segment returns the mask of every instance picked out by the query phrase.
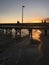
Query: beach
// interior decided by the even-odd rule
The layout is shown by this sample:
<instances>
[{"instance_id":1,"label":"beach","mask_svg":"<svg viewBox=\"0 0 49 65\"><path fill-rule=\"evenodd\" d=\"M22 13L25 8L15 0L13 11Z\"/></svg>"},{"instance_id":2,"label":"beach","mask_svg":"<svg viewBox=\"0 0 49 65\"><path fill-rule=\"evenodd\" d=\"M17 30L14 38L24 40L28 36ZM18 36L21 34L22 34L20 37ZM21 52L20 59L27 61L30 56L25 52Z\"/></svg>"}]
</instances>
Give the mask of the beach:
<instances>
[{"instance_id":1,"label":"beach","mask_svg":"<svg viewBox=\"0 0 49 65\"><path fill-rule=\"evenodd\" d=\"M23 38L15 38L7 37L3 35L1 36L0 37L0 65L42 65L40 64L44 65L48 65L49 61L48 63L49 59L49 36L47 35L46 37L45 35L41 36L42 45L41 42L40 42L36 40L32 40L34 39L30 40L30 38L27 36ZM41 44L41 47L38 47L38 45L40 45ZM39 50L39 48L40 48L40 49Z\"/></svg>"},{"instance_id":2,"label":"beach","mask_svg":"<svg viewBox=\"0 0 49 65\"><path fill-rule=\"evenodd\" d=\"M41 37L43 44L43 49L42 47L43 51L43 56L37 63L37 65L49 65L49 35L45 36L43 35L42 39Z\"/></svg>"}]
</instances>

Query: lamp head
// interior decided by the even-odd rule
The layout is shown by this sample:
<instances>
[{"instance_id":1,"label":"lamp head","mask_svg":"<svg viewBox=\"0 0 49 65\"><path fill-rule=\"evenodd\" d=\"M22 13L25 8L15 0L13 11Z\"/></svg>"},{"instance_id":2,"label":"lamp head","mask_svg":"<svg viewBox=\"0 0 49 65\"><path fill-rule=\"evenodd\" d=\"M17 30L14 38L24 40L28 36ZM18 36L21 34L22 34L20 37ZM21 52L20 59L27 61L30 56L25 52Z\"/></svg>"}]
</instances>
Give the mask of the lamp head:
<instances>
[{"instance_id":1,"label":"lamp head","mask_svg":"<svg viewBox=\"0 0 49 65\"><path fill-rule=\"evenodd\" d=\"M24 8L26 6L21 6Z\"/></svg>"}]
</instances>

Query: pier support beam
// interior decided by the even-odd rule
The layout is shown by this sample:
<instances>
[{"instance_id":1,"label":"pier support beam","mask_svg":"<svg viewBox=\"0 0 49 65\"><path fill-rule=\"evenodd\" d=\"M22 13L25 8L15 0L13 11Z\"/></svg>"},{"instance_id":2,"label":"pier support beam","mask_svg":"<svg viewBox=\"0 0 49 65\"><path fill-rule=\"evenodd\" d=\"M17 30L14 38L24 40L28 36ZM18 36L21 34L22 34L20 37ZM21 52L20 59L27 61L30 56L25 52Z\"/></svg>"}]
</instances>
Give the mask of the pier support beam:
<instances>
[{"instance_id":1,"label":"pier support beam","mask_svg":"<svg viewBox=\"0 0 49 65\"><path fill-rule=\"evenodd\" d=\"M15 31L15 37L17 37L17 29L15 29L16 33Z\"/></svg>"},{"instance_id":2,"label":"pier support beam","mask_svg":"<svg viewBox=\"0 0 49 65\"><path fill-rule=\"evenodd\" d=\"M20 36L21 38L21 28L19 31Z\"/></svg>"},{"instance_id":3,"label":"pier support beam","mask_svg":"<svg viewBox=\"0 0 49 65\"><path fill-rule=\"evenodd\" d=\"M6 29L6 36L10 36L11 38L12 34L12 29Z\"/></svg>"},{"instance_id":4,"label":"pier support beam","mask_svg":"<svg viewBox=\"0 0 49 65\"><path fill-rule=\"evenodd\" d=\"M0 35L3 35L4 33L4 29L0 29Z\"/></svg>"},{"instance_id":5,"label":"pier support beam","mask_svg":"<svg viewBox=\"0 0 49 65\"><path fill-rule=\"evenodd\" d=\"M7 28L6 30L6 37L7 35Z\"/></svg>"},{"instance_id":6,"label":"pier support beam","mask_svg":"<svg viewBox=\"0 0 49 65\"><path fill-rule=\"evenodd\" d=\"M30 39L32 39L32 29L28 29L29 33Z\"/></svg>"},{"instance_id":7,"label":"pier support beam","mask_svg":"<svg viewBox=\"0 0 49 65\"><path fill-rule=\"evenodd\" d=\"M47 35L47 29L43 30L45 31L45 35Z\"/></svg>"},{"instance_id":8,"label":"pier support beam","mask_svg":"<svg viewBox=\"0 0 49 65\"><path fill-rule=\"evenodd\" d=\"M47 29L46 22L46 18L44 21L45 28L44 32L45 30L45 35L47 35Z\"/></svg>"},{"instance_id":9,"label":"pier support beam","mask_svg":"<svg viewBox=\"0 0 49 65\"><path fill-rule=\"evenodd\" d=\"M12 29L8 30L11 32L9 34L11 38L12 36Z\"/></svg>"},{"instance_id":10,"label":"pier support beam","mask_svg":"<svg viewBox=\"0 0 49 65\"><path fill-rule=\"evenodd\" d=\"M15 29L16 31L15 37L21 37L21 29ZM19 32L19 36L18 34Z\"/></svg>"}]
</instances>

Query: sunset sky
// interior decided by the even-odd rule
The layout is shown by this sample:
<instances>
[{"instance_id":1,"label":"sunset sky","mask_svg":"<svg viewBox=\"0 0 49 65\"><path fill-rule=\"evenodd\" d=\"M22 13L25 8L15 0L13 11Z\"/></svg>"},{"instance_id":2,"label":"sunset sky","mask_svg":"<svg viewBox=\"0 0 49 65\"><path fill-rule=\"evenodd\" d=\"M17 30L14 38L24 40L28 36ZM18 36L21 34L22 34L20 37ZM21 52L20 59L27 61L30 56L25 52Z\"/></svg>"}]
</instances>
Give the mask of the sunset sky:
<instances>
[{"instance_id":1,"label":"sunset sky","mask_svg":"<svg viewBox=\"0 0 49 65\"><path fill-rule=\"evenodd\" d=\"M18 19L21 23L22 21L22 6L24 5L25 6L24 11L24 22L35 22L39 21L44 18L49 18L49 0L0 0L0 23L16 23Z\"/></svg>"}]
</instances>

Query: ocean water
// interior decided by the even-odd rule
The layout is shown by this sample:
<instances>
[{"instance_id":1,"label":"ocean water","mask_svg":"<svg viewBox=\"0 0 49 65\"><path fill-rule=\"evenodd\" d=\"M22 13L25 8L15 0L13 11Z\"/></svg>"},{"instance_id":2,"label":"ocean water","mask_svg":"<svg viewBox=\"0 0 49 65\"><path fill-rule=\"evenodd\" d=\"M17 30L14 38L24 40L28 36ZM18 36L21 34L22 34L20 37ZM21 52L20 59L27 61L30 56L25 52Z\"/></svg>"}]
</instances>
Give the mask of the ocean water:
<instances>
[{"instance_id":1,"label":"ocean water","mask_svg":"<svg viewBox=\"0 0 49 65\"><path fill-rule=\"evenodd\" d=\"M42 30L36 29L38 30L33 29L32 32L32 38L36 40L41 41L40 37L42 33L43 36L45 34L44 30ZM29 34L29 31L26 29L22 29L21 32L21 37L25 36ZM15 38L16 35L16 30L14 29L12 29L12 31L8 29L8 35L11 31L13 33L11 33L13 38ZM6 34L6 29L2 30L4 29L0 29L1 34L4 30L4 34ZM49 30L47 30L47 34L49 34ZM19 35L19 31L17 34L18 35Z\"/></svg>"},{"instance_id":2,"label":"ocean water","mask_svg":"<svg viewBox=\"0 0 49 65\"><path fill-rule=\"evenodd\" d=\"M21 59L23 58L24 61L23 62L25 63L26 62L27 63L28 62L28 63L30 63L30 64L28 64L28 65L31 65L32 64L32 65L35 65L35 64L32 64L34 61L32 60L37 59L37 61L41 58L42 58L42 55L43 53L40 51L44 49L41 49L41 44L40 45L39 44L37 48L35 48L31 46L31 48L29 47L29 48L28 47L23 49L23 52L22 55L24 56ZM39 41L41 41L40 36L41 34L44 34L44 31L41 30L36 30L34 29L34 30L32 30L32 38ZM29 33L27 29L23 29L21 30L21 35L22 37L29 34ZM15 38L15 34L16 34L16 32L15 29L12 29L12 36L13 36L13 38ZM14 57L15 58L15 56L17 57L16 54L17 52L16 52L14 56L11 56L12 58ZM4 34L6 34L6 30L4 29ZM18 51L22 49L19 49L19 50L17 48L14 49L15 52L15 49L17 49ZM8 30L8 33L10 33L11 30ZM22 56L19 53L20 57ZM23 55L23 53L25 54ZM25 65L27 65L26 63ZM3 30L2 31L3 32ZM19 35L19 33L18 34ZM20 52L21 53L21 51ZM12 54L12 53L10 55ZM48 31L49 32L49 31ZM38 56L38 57L37 56ZM37 57L37 58L36 57ZM13 59L12 59L13 60ZM6 60L7 61L7 60ZM10 61L11 61L11 60ZM15 61L15 60L14 60ZM36 61L36 60L35 61ZM26 61L27 61L27 62ZM29 62L28 62L29 61ZM39 62L38 62L39 63Z\"/></svg>"},{"instance_id":3,"label":"ocean water","mask_svg":"<svg viewBox=\"0 0 49 65\"><path fill-rule=\"evenodd\" d=\"M40 39L40 35L44 33L45 32L40 31L42 30L37 30L33 29L32 32L32 38L36 40L41 41ZM29 34L29 31L26 29L22 29L21 32L21 37L25 36ZM15 38L16 32L16 30L14 29L12 29L12 37ZM4 34L6 34L6 30L4 28ZM8 30L8 33L10 33L10 30ZM16 34L19 35L19 32Z\"/></svg>"}]
</instances>

